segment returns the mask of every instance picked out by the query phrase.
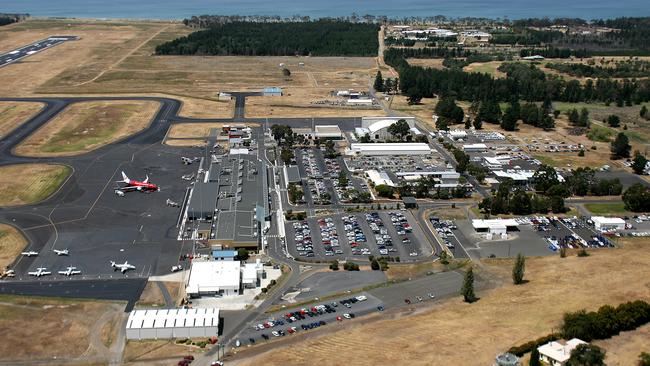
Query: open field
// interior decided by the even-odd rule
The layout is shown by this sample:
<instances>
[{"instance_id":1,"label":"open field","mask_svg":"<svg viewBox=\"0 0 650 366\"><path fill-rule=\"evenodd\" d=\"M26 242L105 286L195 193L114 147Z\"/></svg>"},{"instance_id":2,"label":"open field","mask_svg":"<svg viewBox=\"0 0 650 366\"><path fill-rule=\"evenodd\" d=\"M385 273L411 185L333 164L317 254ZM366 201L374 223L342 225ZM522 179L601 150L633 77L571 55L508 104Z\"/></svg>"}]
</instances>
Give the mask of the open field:
<instances>
[{"instance_id":1,"label":"open field","mask_svg":"<svg viewBox=\"0 0 650 366\"><path fill-rule=\"evenodd\" d=\"M141 341L127 341L123 356L123 363L129 365L166 365L175 364L186 355L192 354L196 355L198 348L184 345L180 345L168 340L145 340Z\"/></svg>"},{"instance_id":2,"label":"open field","mask_svg":"<svg viewBox=\"0 0 650 366\"><path fill-rule=\"evenodd\" d=\"M142 307L146 308L153 307L164 306L165 304L163 295L156 282L148 281L139 299L136 304L136 307Z\"/></svg>"},{"instance_id":3,"label":"open field","mask_svg":"<svg viewBox=\"0 0 650 366\"><path fill-rule=\"evenodd\" d=\"M439 302L430 309L412 315L380 320L307 340L292 342L289 349L285 345L240 361L237 365L252 365L260 363L302 365L323 364L338 365L397 364L424 365L441 364L482 365L491 364L497 354L512 346L547 334L557 329L565 312L585 308L593 310L604 304L615 304L634 299L650 300L650 268L644 264L650 259L647 240L633 240L629 238L621 249L593 251L591 256L584 258L573 256L562 258L557 257L529 258L526 264L526 277L530 282L521 286L511 285L512 260L489 260L485 262L487 268L484 273L502 281L502 286L478 294L481 298L476 304L465 304L459 297ZM608 291L593 291L594 288L608 288Z\"/></svg>"},{"instance_id":4,"label":"open field","mask_svg":"<svg viewBox=\"0 0 650 366\"><path fill-rule=\"evenodd\" d=\"M467 72L471 72L486 73L498 78L505 77L505 74L496 69L504 62L500 61L491 61L489 62L479 62L473 63L463 68L463 70Z\"/></svg>"},{"instance_id":5,"label":"open field","mask_svg":"<svg viewBox=\"0 0 650 366\"><path fill-rule=\"evenodd\" d=\"M623 202L613 202L611 203L585 203L584 205L586 209L595 215L616 216L633 214L626 210Z\"/></svg>"},{"instance_id":6,"label":"open field","mask_svg":"<svg viewBox=\"0 0 650 366\"><path fill-rule=\"evenodd\" d=\"M208 137L211 129L218 129L221 133L221 128L226 125L234 125L231 123L179 123L171 126L166 138L172 139L195 138L199 139ZM252 127L259 127L259 124L255 123L248 123L245 125Z\"/></svg>"},{"instance_id":7,"label":"open field","mask_svg":"<svg viewBox=\"0 0 650 366\"><path fill-rule=\"evenodd\" d=\"M650 340L650 323L633 331L623 332L618 335L606 340L601 340L593 342L596 345L605 349L607 353L605 361L608 366L621 366L636 365L639 359L639 354L642 352L650 353L650 349L648 345L648 340Z\"/></svg>"},{"instance_id":8,"label":"open field","mask_svg":"<svg viewBox=\"0 0 650 366\"><path fill-rule=\"evenodd\" d=\"M92 341L91 328L102 316L120 315L122 308L114 303L68 299L23 297L0 295L0 325L6 334L10 334L11 341L0 344L0 361L17 361L22 360L34 362L38 360L45 360L73 358L83 356L89 358L98 355Z\"/></svg>"},{"instance_id":9,"label":"open field","mask_svg":"<svg viewBox=\"0 0 650 366\"><path fill-rule=\"evenodd\" d=\"M88 152L131 135L144 129L148 126L156 111L159 107L159 103L147 101L94 101L74 103L31 135L15 149L17 154L27 156L70 156Z\"/></svg>"},{"instance_id":10,"label":"open field","mask_svg":"<svg viewBox=\"0 0 650 366\"><path fill-rule=\"evenodd\" d=\"M4 80L0 87L0 95L15 96L24 96L38 92L49 93L64 92L51 87L43 87L50 79L65 80L70 87L69 92L76 93L74 85L90 80L119 61L165 27L185 29L181 24L172 24L165 22L74 20L32 19L27 21L3 27L0 31L0 50L7 51L55 34L76 35L80 40L65 43L43 52L34 55L20 62L0 69L0 79Z\"/></svg>"},{"instance_id":11,"label":"open field","mask_svg":"<svg viewBox=\"0 0 650 366\"><path fill-rule=\"evenodd\" d=\"M164 144L171 146L180 147L202 147L206 145L207 144L207 140L197 139L171 139L169 138L164 141Z\"/></svg>"},{"instance_id":12,"label":"open field","mask_svg":"<svg viewBox=\"0 0 650 366\"><path fill-rule=\"evenodd\" d=\"M46 164L15 164L0 167L0 190L2 193L0 196L0 206L9 206L31 204L44 200L58 190L62 183L67 179L71 172L70 168L62 165ZM21 184L16 184L17 181L21 181Z\"/></svg>"},{"instance_id":13,"label":"open field","mask_svg":"<svg viewBox=\"0 0 650 366\"><path fill-rule=\"evenodd\" d=\"M5 136L14 129L26 121L40 110L41 110L44 105L40 103L20 102L0 102L0 138Z\"/></svg>"},{"instance_id":14,"label":"open field","mask_svg":"<svg viewBox=\"0 0 650 366\"><path fill-rule=\"evenodd\" d=\"M362 108L354 107L342 107L322 105L312 105L310 101L322 100L326 99L329 90L321 89L306 89L291 89L291 93L288 95L276 97L269 96L265 97L248 97L246 103L246 117L258 118L269 117L352 117L375 116L384 116L385 112L381 109ZM328 98L333 101L336 98Z\"/></svg>"},{"instance_id":15,"label":"open field","mask_svg":"<svg viewBox=\"0 0 650 366\"><path fill-rule=\"evenodd\" d=\"M172 98L182 101L182 106L179 115L184 117L199 118L229 118L233 117L235 103L234 99L230 101L221 101L205 99L178 96L174 95Z\"/></svg>"},{"instance_id":16,"label":"open field","mask_svg":"<svg viewBox=\"0 0 650 366\"><path fill-rule=\"evenodd\" d=\"M413 66L419 66L428 68L443 69L444 67L441 63L445 60L441 58L420 59L414 58L410 58L406 60L409 62L407 63Z\"/></svg>"},{"instance_id":17,"label":"open field","mask_svg":"<svg viewBox=\"0 0 650 366\"><path fill-rule=\"evenodd\" d=\"M0 224L0 271L4 270L8 265L12 263L15 259L25 247L27 245L27 241L23 235L18 230L12 226L4 224Z\"/></svg>"},{"instance_id":18,"label":"open field","mask_svg":"<svg viewBox=\"0 0 650 366\"><path fill-rule=\"evenodd\" d=\"M416 105L408 105L406 96L396 95L392 97L392 101L390 105L390 108L396 111L402 112L406 114L414 116L430 127L436 130L432 117L433 111L437 103L437 98L423 98L420 104Z\"/></svg>"}]
</instances>

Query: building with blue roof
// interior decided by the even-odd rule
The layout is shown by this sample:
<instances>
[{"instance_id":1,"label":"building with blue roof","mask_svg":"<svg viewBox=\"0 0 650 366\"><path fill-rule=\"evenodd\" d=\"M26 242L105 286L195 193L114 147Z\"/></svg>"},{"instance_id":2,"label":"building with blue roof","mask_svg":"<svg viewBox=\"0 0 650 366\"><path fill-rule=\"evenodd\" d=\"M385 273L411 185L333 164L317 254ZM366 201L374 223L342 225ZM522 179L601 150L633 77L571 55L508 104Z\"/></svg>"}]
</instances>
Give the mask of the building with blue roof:
<instances>
[{"instance_id":1,"label":"building with blue roof","mask_svg":"<svg viewBox=\"0 0 650 366\"><path fill-rule=\"evenodd\" d=\"M237 251L233 250L213 250L212 252L212 256L215 260L228 261L233 261L237 255Z\"/></svg>"},{"instance_id":2,"label":"building with blue roof","mask_svg":"<svg viewBox=\"0 0 650 366\"><path fill-rule=\"evenodd\" d=\"M282 89L279 87L265 87L262 92L264 96L282 96L283 94Z\"/></svg>"}]
</instances>

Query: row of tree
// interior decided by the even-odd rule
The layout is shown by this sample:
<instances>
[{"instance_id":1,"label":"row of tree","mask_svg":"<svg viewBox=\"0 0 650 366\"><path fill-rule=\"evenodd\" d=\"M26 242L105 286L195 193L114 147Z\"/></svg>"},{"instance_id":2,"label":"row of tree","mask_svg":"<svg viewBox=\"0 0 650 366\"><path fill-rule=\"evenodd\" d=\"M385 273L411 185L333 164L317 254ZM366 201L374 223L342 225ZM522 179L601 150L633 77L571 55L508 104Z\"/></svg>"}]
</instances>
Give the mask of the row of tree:
<instances>
[{"instance_id":1,"label":"row of tree","mask_svg":"<svg viewBox=\"0 0 650 366\"><path fill-rule=\"evenodd\" d=\"M650 304L641 300L624 303L616 307L607 305L600 307L597 311L587 312L584 310L565 314L563 319L562 332L565 338L578 338L587 342L598 339L606 339L616 335L623 331L633 330L641 326L650 322Z\"/></svg>"},{"instance_id":2,"label":"row of tree","mask_svg":"<svg viewBox=\"0 0 650 366\"><path fill-rule=\"evenodd\" d=\"M397 69L400 75L399 88L408 98L410 102L418 102L423 98L439 95L452 96L460 100L477 101L489 100L498 101L507 101L518 100L535 101L556 100L570 102L585 102L598 101L608 103L615 102L620 105L650 101L650 79L628 80L597 79L594 83L590 78L582 86L578 80L565 80L561 78L547 75L532 64L514 63L502 64L501 69L507 74L505 78L495 78L486 73L466 72L461 69L437 69L409 65L406 60L407 54L401 49L390 48L385 53L385 62Z\"/></svg>"},{"instance_id":3,"label":"row of tree","mask_svg":"<svg viewBox=\"0 0 650 366\"><path fill-rule=\"evenodd\" d=\"M631 61L627 60L616 63L613 67L607 67L577 63L547 63L544 67L577 77L604 78L629 78L646 77L650 76L650 62L646 61Z\"/></svg>"},{"instance_id":4,"label":"row of tree","mask_svg":"<svg viewBox=\"0 0 650 366\"><path fill-rule=\"evenodd\" d=\"M378 41L377 36L378 26L374 24L354 23L322 20L314 22L286 22L274 23L252 22L235 22L211 25L208 29L198 31L156 46L156 54L163 55L236 55L285 56L290 55L333 56L375 56L378 48Z\"/></svg>"},{"instance_id":5,"label":"row of tree","mask_svg":"<svg viewBox=\"0 0 650 366\"><path fill-rule=\"evenodd\" d=\"M559 58L563 59L572 57L579 58L583 58L590 57L590 52L583 48L584 49L557 48L552 46L542 48L536 48L520 49L520 57L525 57L537 55L547 58Z\"/></svg>"}]
</instances>

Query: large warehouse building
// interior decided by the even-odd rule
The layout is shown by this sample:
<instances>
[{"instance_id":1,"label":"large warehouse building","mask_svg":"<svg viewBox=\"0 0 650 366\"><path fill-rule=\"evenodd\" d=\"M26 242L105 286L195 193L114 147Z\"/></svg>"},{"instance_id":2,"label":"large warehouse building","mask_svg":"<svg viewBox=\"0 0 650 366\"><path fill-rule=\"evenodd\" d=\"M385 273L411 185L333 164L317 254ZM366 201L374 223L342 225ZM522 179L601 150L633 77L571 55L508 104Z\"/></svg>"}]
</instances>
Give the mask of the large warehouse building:
<instances>
[{"instance_id":1,"label":"large warehouse building","mask_svg":"<svg viewBox=\"0 0 650 366\"><path fill-rule=\"evenodd\" d=\"M354 155L424 155L431 154L432 151L428 144L424 143L352 143L350 146L349 154Z\"/></svg>"},{"instance_id":2,"label":"large warehouse building","mask_svg":"<svg viewBox=\"0 0 650 366\"><path fill-rule=\"evenodd\" d=\"M410 128L415 128L416 121L414 117L362 117L361 127L354 130L358 138L362 137L363 135L368 134L371 140L384 140L392 138L392 135L388 132L388 128L399 120L405 120L408 124Z\"/></svg>"},{"instance_id":3,"label":"large warehouse building","mask_svg":"<svg viewBox=\"0 0 650 366\"><path fill-rule=\"evenodd\" d=\"M196 183L193 189L191 198L190 199L188 207L187 214L189 220L210 220L214 216L214 212L216 208L219 191L219 184L216 182L208 182L206 183Z\"/></svg>"},{"instance_id":4,"label":"large warehouse building","mask_svg":"<svg viewBox=\"0 0 650 366\"><path fill-rule=\"evenodd\" d=\"M219 325L219 309L214 308L202 309L163 309L133 310L130 314L126 326L126 338L135 340L148 339L164 339L179 338L210 337L218 335Z\"/></svg>"}]
</instances>

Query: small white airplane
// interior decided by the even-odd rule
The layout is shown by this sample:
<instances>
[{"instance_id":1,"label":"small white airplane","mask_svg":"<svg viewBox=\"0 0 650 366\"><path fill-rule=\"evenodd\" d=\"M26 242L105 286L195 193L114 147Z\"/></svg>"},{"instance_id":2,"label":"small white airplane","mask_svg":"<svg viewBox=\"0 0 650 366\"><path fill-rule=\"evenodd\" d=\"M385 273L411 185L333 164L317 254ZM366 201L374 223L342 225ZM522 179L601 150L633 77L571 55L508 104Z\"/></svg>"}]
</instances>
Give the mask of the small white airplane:
<instances>
[{"instance_id":1,"label":"small white airplane","mask_svg":"<svg viewBox=\"0 0 650 366\"><path fill-rule=\"evenodd\" d=\"M183 175L182 178L183 180L190 181L194 179L194 174L190 174L192 175Z\"/></svg>"},{"instance_id":2,"label":"small white airplane","mask_svg":"<svg viewBox=\"0 0 650 366\"><path fill-rule=\"evenodd\" d=\"M60 250L55 249L53 250L57 255L58 256L67 256L69 255L69 251L68 249Z\"/></svg>"},{"instance_id":3,"label":"small white airplane","mask_svg":"<svg viewBox=\"0 0 650 366\"><path fill-rule=\"evenodd\" d=\"M188 165L189 165L193 163L193 159L185 157L181 157L181 160L183 164Z\"/></svg>"},{"instance_id":4,"label":"small white airplane","mask_svg":"<svg viewBox=\"0 0 650 366\"><path fill-rule=\"evenodd\" d=\"M176 202L171 200L172 199L167 199L166 204L167 206L174 207L180 207L180 204Z\"/></svg>"},{"instance_id":5,"label":"small white airplane","mask_svg":"<svg viewBox=\"0 0 650 366\"><path fill-rule=\"evenodd\" d=\"M39 253L35 251L29 251L25 252L22 252L21 255L29 257L34 256L38 256Z\"/></svg>"},{"instance_id":6,"label":"small white airplane","mask_svg":"<svg viewBox=\"0 0 650 366\"><path fill-rule=\"evenodd\" d=\"M9 269L9 270L4 271L1 273L0 274L0 278L11 277L15 277L15 271L13 269Z\"/></svg>"},{"instance_id":7,"label":"small white airplane","mask_svg":"<svg viewBox=\"0 0 650 366\"><path fill-rule=\"evenodd\" d=\"M51 272L46 270L48 269L44 267L41 267L37 268L37 271L29 272L28 273L29 275L38 277L46 275L50 275L51 273Z\"/></svg>"},{"instance_id":8,"label":"small white airplane","mask_svg":"<svg viewBox=\"0 0 650 366\"><path fill-rule=\"evenodd\" d=\"M126 261L122 264L119 264L113 261L110 261L111 266L114 270L118 270L118 269L123 273L131 269L135 269L136 268L135 266L128 263L128 261Z\"/></svg>"},{"instance_id":9,"label":"small white airplane","mask_svg":"<svg viewBox=\"0 0 650 366\"><path fill-rule=\"evenodd\" d=\"M75 269L77 268L72 266L70 267L66 267L68 268L64 271L58 271L58 275L59 274L67 276L71 276L77 274L81 274L81 271Z\"/></svg>"}]
</instances>

